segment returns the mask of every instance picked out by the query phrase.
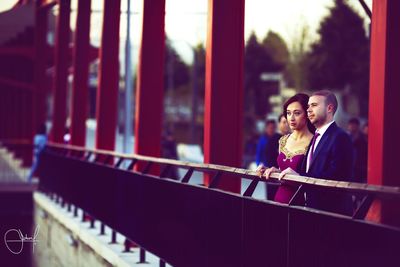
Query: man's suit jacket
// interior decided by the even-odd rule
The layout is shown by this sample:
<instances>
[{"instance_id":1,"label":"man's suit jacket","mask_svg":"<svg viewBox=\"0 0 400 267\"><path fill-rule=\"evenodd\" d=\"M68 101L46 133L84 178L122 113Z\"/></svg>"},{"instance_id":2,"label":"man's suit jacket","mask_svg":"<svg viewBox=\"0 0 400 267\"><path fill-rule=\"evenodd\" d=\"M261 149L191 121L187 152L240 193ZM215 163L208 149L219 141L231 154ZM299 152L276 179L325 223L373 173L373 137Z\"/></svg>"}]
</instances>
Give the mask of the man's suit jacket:
<instances>
[{"instance_id":1,"label":"man's suit jacket","mask_svg":"<svg viewBox=\"0 0 400 267\"><path fill-rule=\"evenodd\" d=\"M306 170L306 166L308 154L310 151L310 146L306 156L303 160L300 173L305 176L324 179L340 181L352 181L354 164L352 142L350 136L334 122L328 128L321 138L314 152L312 162L307 173ZM307 191L306 195L307 199L307 206L314 208L350 215L352 211L351 196L345 193L329 193L322 191L312 189Z\"/></svg>"}]
</instances>

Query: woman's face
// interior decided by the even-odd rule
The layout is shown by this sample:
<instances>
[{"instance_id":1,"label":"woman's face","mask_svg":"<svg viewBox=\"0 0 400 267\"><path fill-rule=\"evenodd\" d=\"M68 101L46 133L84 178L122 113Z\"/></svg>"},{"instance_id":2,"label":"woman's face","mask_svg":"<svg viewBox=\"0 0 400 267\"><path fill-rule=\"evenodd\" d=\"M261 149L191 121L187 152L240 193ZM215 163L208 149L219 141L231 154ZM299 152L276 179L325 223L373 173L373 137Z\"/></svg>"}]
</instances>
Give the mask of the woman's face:
<instances>
[{"instance_id":1,"label":"woman's face","mask_svg":"<svg viewBox=\"0 0 400 267\"><path fill-rule=\"evenodd\" d=\"M305 127L307 127L307 115L305 111L299 102L294 102L290 104L289 104L286 111L287 119L289 126L290 127L292 131L297 130L301 130Z\"/></svg>"}]
</instances>

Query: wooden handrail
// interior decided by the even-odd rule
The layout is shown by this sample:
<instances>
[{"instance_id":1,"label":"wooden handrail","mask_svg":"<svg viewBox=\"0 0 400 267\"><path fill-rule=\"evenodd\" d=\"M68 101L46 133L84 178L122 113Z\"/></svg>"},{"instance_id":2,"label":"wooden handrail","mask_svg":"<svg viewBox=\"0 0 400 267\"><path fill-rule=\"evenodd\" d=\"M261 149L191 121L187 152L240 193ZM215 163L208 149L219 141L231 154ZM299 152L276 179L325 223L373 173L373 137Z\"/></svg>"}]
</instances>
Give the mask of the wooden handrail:
<instances>
[{"instance_id":1,"label":"wooden handrail","mask_svg":"<svg viewBox=\"0 0 400 267\"><path fill-rule=\"evenodd\" d=\"M52 148L76 151L79 152L90 152L95 154L112 156L118 158L129 159L133 159L161 164L167 164L186 169L193 168L197 171L210 172L220 172L253 180L258 179L265 182L265 179L260 178L255 171L239 168L230 167L216 164L205 164L186 162L170 159L159 158L134 154L124 154L106 150L93 149L76 146L49 142L48 147ZM354 193L368 193L382 197L396 197L400 198L400 187L384 186L360 183L330 180L296 175L287 175L281 180L284 182L290 182L298 184L309 185L338 190L348 191ZM272 180L278 181L279 175L278 171L271 174Z\"/></svg>"}]
</instances>

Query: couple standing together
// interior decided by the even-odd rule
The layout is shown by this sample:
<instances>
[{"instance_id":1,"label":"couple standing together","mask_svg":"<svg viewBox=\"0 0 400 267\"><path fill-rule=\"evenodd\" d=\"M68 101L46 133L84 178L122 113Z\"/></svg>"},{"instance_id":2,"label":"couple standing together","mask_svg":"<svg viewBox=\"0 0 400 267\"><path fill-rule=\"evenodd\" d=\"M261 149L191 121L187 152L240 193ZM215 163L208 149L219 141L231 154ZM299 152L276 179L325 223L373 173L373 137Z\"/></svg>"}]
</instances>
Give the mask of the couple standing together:
<instances>
[{"instance_id":1,"label":"couple standing together","mask_svg":"<svg viewBox=\"0 0 400 267\"><path fill-rule=\"evenodd\" d=\"M295 174L317 178L340 181L351 181L353 172L353 155L351 138L344 130L337 126L334 120L334 116L338 106L337 98L330 90L323 90L314 93L310 96L300 93L295 95L287 100L284 105L283 110L292 133L282 136L279 142L279 153L277 159L279 169L274 167L266 169L262 166L257 167L257 172L264 177L268 179L272 172L280 172L279 179L283 178L287 174ZM350 215L352 211L352 207L351 196L344 193L328 192L315 188L307 188L306 193L305 205L309 207L339 213ZM282 184L276 193L274 200L281 203L288 203L294 195L299 186L288 184Z\"/></svg>"}]
</instances>

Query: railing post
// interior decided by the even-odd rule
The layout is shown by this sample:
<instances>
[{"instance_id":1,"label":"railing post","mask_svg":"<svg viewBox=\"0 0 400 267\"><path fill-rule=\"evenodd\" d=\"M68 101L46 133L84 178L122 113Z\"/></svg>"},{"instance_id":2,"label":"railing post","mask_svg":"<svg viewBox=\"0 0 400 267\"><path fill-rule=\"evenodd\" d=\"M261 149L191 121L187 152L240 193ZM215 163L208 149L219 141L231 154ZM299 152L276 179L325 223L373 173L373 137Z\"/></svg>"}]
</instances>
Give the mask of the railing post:
<instances>
[{"instance_id":1,"label":"railing post","mask_svg":"<svg viewBox=\"0 0 400 267\"><path fill-rule=\"evenodd\" d=\"M138 264L139 263L149 263L147 262L146 261L146 251L142 248L140 248L140 255Z\"/></svg>"},{"instance_id":2,"label":"railing post","mask_svg":"<svg viewBox=\"0 0 400 267\"><path fill-rule=\"evenodd\" d=\"M117 234L115 230L112 230L111 235L111 240L110 244L116 244L117 242L117 235L115 234Z\"/></svg>"},{"instance_id":3,"label":"railing post","mask_svg":"<svg viewBox=\"0 0 400 267\"><path fill-rule=\"evenodd\" d=\"M100 235L105 235L105 225L102 221L101 223L100 228Z\"/></svg>"}]
</instances>

